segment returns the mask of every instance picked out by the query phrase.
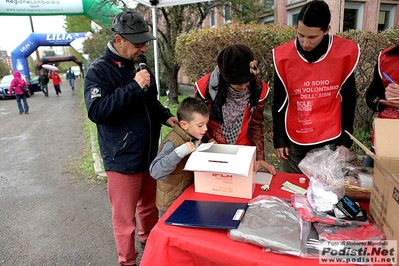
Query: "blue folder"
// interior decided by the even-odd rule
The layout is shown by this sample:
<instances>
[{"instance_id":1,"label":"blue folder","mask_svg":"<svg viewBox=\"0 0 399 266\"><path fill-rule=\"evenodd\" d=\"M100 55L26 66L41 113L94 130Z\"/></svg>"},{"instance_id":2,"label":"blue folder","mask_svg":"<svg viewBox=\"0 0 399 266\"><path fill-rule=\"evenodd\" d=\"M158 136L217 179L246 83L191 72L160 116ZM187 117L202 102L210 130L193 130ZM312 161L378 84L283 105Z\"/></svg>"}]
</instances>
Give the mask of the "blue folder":
<instances>
[{"instance_id":1,"label":"blue folder","mask_svg":"<svg viewBox=\"0 0 399 266\"><path fill-rule=\"evenodd\" d=\"M165 222L167 224L190 227L225 229L236 229L240 223L245 213L248 204L240 202L219 202L205 201L185 200L167 219Z\"/></svg>"}]
</instances>

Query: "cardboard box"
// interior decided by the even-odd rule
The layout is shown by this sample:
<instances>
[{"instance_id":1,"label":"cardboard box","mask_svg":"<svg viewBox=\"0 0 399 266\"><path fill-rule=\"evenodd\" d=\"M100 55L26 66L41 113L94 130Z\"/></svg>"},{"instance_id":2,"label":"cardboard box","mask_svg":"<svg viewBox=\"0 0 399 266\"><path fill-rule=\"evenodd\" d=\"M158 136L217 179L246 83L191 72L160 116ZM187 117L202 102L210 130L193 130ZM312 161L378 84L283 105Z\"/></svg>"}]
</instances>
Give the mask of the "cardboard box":
<instances>
[{"instance_id":1,"label":"cardboard box","mask_svg":"<svg viewBox=\"0 0 399 266\"><path fill-rule=\"evenodd\" d=\"M201 151L196 151L191 154L183 170L194 171L194 179L195 191L204 193L243 198L252 199L253 194L255 187L255 180L254 163L256 163L256 147L252 146L229 145L221 144L213 144L209 149Z\"/></svg>"},{"instance_id":2,"label":"cardboard box","mask_svg":"<svg viewBox=\"0 0 399 266\"><path fill-rule=\"evenodd\" d=\"M399 119L381 119L377 118L375 121L375 140L376 154L378 158L374 163L374 174L373 185L370 200L370 213L373 219L382 229L386 235L387 240L395 240L399 242Z\"/></svg>"},{"instance_id":3,"label":"cardboard box","mask_svg":"<svg viewBox=\"0 0 399 266\"><path fill-rule=\"evenodd\" d=\"M374 158L374 175L369 207L371 216L375 223L379 225L386 235L387 240L395 240L399 242L399 119L383 119L377 118L374 120L375 126L375 136L376 156L371 153L368 149L363 146L367 153ZM358 140L354 139L360 146Z\"/></svg>"}]
</instances>

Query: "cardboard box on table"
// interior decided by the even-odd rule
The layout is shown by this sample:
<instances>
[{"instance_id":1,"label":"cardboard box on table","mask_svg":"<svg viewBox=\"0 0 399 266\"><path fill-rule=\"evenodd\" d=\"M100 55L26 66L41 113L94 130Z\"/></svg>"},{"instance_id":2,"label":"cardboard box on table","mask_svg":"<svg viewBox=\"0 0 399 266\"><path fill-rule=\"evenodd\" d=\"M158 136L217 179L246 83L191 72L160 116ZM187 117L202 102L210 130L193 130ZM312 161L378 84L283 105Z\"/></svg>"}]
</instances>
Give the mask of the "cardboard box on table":
<instances>
[{"instance_id":1,"label":"cardboard box on table","mask_svg":"<svg viewBox=\"0 0 399 266\"><path fill-rule=\"evenodd\" d=\"M399 119L385 119L377 118L374 120L375 132L375 138L376 156L355 139L355 140L367 153L373 157L374 161L373 187L372 188L369 207L371 216L376 224L378 224L385 233L387 240L395 240L399 242Z\"/></svg>"},{"instance_id":2,"label":"cardboard box on table","mask_svg":"<svg viewBox=\"0 0 399 266\"><path fill-rule=\"evenodd\" d=\"M194 171L194 184L195 192L199 192L211 194L251 199L255 188L255 180L254 163L256 163L256 147L252 146L229 145L223 144L213 144L209 149L202 151L196 151L191 154L185 166L184 170L190 171Z\"/></svg>"}]
</instances>

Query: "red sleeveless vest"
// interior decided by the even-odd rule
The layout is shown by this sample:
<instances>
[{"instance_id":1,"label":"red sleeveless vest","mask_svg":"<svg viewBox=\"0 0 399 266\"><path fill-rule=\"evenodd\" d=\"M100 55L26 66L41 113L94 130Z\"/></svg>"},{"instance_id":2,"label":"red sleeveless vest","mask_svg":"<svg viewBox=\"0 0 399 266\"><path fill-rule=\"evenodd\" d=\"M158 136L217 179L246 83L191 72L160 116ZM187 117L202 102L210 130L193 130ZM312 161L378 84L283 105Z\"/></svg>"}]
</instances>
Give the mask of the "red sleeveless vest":
<instances>
[{"instance_id":1,"label":"red sleeveless vest","mask_svg":"<svg viewBox=\"0 0 399 266\"><path fill-rule=\"evenodd\" d=\"M325 56L313 63L307 62L299 53L296 48L296 41L294 40L273 49L273 57L277 73L286 89L288 104L285 116L285 121L286 133L291 141L300 145L311 145L320 143L334 139L340 136L342 132L341 113L341 98L340 91L341 87L348 78L353 72L358 62L360 51L358 44L352 41L336 36L332 36L332 42Z\"/></svg>"}]
</instances>

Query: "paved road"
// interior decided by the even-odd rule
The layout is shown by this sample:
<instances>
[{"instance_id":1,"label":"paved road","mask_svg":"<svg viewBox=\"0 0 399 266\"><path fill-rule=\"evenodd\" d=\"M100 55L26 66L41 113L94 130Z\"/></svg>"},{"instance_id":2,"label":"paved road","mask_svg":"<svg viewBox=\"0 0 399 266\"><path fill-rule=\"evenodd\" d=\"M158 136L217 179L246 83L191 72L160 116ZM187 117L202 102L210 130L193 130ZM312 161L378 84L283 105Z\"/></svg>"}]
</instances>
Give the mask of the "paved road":
<instances>
[{"instance_id":1,"label":"paved road","mask_svg":"<svg viewBox=\"0 0 399 266\"><path fill-rule=\"evenodd\" d=\"M111 223L111 213L105 184L89 184L71 171L78 162L76 160L87 146L84 136L83 125L85 114L78 91L72 92L68 84L64 82L61 96L56 97L52 84L49 84L50 95L47 99L42 93L37 93L29 98L30 114L19 115L15 99L0 100L0 266L31 265L39 266L62 265L100 265L109 266L118 265ZM81 88L81 81L77 79L76 88Z\"/></svg>"}]
</instances>

